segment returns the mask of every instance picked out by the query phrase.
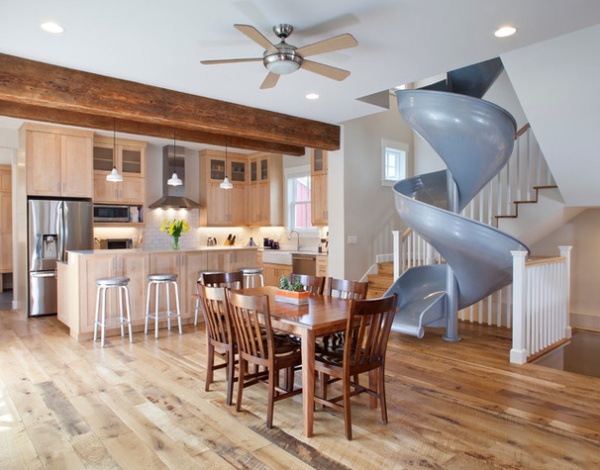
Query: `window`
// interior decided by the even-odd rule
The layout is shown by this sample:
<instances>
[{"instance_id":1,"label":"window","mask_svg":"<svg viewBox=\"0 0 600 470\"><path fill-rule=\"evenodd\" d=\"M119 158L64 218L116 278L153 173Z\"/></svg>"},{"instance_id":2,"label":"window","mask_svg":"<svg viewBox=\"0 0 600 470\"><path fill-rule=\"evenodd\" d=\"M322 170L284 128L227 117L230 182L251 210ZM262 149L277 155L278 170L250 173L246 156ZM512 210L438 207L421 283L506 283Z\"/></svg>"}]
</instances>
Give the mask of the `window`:
<instances>
[{"instance_id":1,"label":"window","mask_svg":"<svg viewBox=\"0 0 600 470\"><path fill-rule=\"evenodd\" d=\"M382 140L381 144L382 152L382 186L391 186L398 181L407 178L407 157L409 146L405 144L397 142Z\"/></svg>"},{"instance_id":2,"label":"window","mask_svg":"<svg viewBox=\"0 0 600 470\"><path fill-rule=\"evenodd\" d=\"M290 168L286 171L287 191L287 215L288 229L303 232L314 231L317 229L311 225L311 201L310 199L311 193L310 187L311 183L310 171L303 167Z\"/></svg>"}]
</instances>

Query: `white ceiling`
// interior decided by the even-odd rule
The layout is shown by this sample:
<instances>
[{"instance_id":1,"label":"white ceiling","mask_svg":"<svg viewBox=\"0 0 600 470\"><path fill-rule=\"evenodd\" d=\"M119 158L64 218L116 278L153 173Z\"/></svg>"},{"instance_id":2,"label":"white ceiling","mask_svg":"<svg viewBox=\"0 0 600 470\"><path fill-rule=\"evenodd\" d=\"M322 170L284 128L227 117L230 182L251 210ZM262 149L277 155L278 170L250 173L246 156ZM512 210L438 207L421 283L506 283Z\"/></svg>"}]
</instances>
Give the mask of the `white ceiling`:
<instances>
[{"instance_id":1,"label":"white ceiling","mask_svg":"<svg viewBox=\"0 0 600 470\"><path fill-rule=\"evenodd\" d=\"M381 0L221 0L217 1L187 0L0 0L0 52L86 71L335 124L374 113L381 109L356 99L402 84L415 81L600 23L600 0ZM233 27L233 23L252 24L274 42L278 41L269 28L278 23L290 23L297 29L287 41L299 47L343 33L351 33L360 43L356 48L315 56L310 59L352 71L351 77L342 82L337 82L303 70L281 77L276 89L258 90L267 72L260 62L209 66L198 63L203 59L261 57L263 49ZM493 31L503 24L513 24L518 30L515 36L504 39L494 38ZM62 35L52 35L41 30L39 24L50 19L66 28ZM321 100L309 101L303 97L309 92L319 93Z\"/></svg>"}]
</instances>

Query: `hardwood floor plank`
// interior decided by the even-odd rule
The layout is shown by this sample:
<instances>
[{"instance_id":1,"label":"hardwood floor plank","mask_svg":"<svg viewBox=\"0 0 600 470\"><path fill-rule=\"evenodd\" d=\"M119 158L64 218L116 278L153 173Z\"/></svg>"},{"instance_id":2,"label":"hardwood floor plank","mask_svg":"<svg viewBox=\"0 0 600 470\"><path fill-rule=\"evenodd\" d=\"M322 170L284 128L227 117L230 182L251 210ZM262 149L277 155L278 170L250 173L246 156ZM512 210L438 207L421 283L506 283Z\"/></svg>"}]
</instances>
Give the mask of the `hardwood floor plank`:
<instances>
[{"instance_id":1,"label":"hardwood floor plank","mask_svg":"<svg viewBox=\"0 0 600 470\"><path fill-rule=\"evenodd\" d=\"M381 424L379 410L370 409L367 396L352 399L353 442L344 439L342 414L331 410L316 410L314 438L302 436L301 396L275 403L274 429L265 428L266 390L258 385L245 390L242 413L225 404L226 385L224 372L219 370L209 392L204 391L206 351L204 326L185 325L183 335L161 329L159 339L136 332L133 345L119 337L111 338L104 349L91 341L74 342L60 323L53 317L27 319L13 312L0 312L0 468L256 468L435 468L444 469L531 468L583 469L600 468L600 380L530 364L515 366L508 362L511 340L509 330L459 323L460 343L444 342L442 329L428 329L422 340L393 333L389 341L386 380L389 424Z\"/></svg>"}]
</instances>

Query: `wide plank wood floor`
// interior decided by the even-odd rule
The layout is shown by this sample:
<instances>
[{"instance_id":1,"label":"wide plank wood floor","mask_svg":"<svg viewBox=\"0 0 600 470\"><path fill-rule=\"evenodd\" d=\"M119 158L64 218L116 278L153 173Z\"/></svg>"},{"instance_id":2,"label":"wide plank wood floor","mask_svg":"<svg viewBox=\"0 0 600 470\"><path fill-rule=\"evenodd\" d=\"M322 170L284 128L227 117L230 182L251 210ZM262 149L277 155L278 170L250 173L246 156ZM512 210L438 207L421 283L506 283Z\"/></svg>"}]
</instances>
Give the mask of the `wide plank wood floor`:
<instances>
[{"instance_id":1,"label":"wide plank wood floor","mask_svg":"<svg viewBox=\"0 0 600 470\"><path fill-rule=\"evenodd\" d=\"M219 371L210 392L204 392L205 360L205 333L203 325L185 327L183 336L162 329L158 341L152 335L134 334L134 343L110 337L104 350L91 341L77 343L54 317L27 319L15 311L0 311L0 469L156 468L189 469L223 468L254 469L316 469L417 468L462 469L508 468L513 469L600 469L600 380L534 365L514 366L508 363L510 340L507 330L460 324L461 342L451 343L441 340L443 330L428 330L423 340L392 334L388 350L387 385L389 425L380 424L379 411L368 408L368 396L353 399L354 441L345 440L341 413L318 409L315 414L315 437L302 436L301 395L275 404L274 429L265 427L266 388L255 386L246 390L242 413L225 405L225 372Z\"/></svg>"}]
</instances>

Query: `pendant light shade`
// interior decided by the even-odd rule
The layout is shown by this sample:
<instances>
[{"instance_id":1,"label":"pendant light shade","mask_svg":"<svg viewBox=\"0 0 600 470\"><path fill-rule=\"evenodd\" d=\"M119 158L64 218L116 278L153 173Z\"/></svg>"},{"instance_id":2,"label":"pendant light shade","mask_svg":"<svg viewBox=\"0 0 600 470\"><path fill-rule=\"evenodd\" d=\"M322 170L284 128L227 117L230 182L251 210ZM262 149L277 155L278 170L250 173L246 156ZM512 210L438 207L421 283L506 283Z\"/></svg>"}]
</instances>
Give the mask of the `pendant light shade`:
<instances>
[{"instance_id":1,"label":"pendant light shade","mask_svg":"<svg viewBox=\"0 0 600 470\"><path fill-rule=\"evenodd\" d=\"M122 182L123 180L123 176L117 171L116 167L113 167L112 171L106 176L106 180L112 182Z\"/></svg>"},{"instance_id":2,"label":"pendant light shade","mask_svg":"<svg viewBox=\"0 0 600 470\"><path fill-rule=\"evenodd\" d=\"M176 172L175 171L172 175L172 176L167 182L168 185L173 186L179 186L183 184L182 180L179 178Z\"/></svg>"},{"instance_id":3,"label":"pendant light shade","mask_svg":"<svg viewBox=\"0 0 600 470\"><path fill-rule=\"evenodd\" d=\"M228 178L226 172L227 174L227 150L228 146L227 143L228 143L226 139L226 141L225 164L225 174L223 182L220 184L220 188L228 190L233 188L233 185Z\"/></svg>"},{"instance_id":4,"label":"pendant light shade","mask_svg":"<svg viewBox=\"0 0 600 470\"><path fill-rule=\"evenodd\" d=\"M106 180L110 182L123 182L123 176L118 171L114 165L112 171L106 176ZM116 118L113 121L113 159L116 158L117 147L116 144Z\"/></svg>"},{"instance_id":5,"label":"pendant light shade","mask_svg":"<svg viewBox=\"0 0 600 470\"><path fill-rule=\"evenodd\" d=\"M220 188L223 189L232 189L233 187L233 185L229 180L227 176L225 176L224 181L220 184Z\"/></svg>"},{"instance_id":6,"label":"pendant light shade","mask_svg":"<svg viewBox=\"0 0 600 470\"><path fill-rule=\"evenodd\" d=\"M181 186L183 183L181 179L178 176L176 172L176 137L175 130L174 128L173 137L173 171L174 169L172 176L168 181L167 179L167 185L172 186Z\"/></svg>"}]
</instances>

